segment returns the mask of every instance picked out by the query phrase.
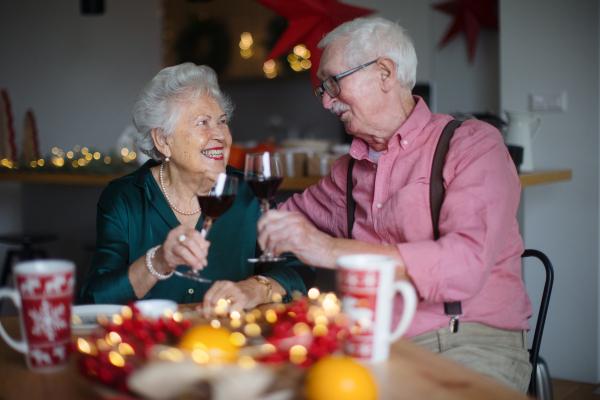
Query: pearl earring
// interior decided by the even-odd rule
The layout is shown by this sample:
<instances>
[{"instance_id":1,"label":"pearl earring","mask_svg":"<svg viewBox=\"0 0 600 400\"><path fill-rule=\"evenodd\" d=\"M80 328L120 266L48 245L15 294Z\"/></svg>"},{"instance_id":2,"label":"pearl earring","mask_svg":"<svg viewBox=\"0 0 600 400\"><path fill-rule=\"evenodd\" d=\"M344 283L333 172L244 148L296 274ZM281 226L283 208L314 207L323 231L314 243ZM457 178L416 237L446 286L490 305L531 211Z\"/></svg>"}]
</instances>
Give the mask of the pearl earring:
<instances>
[{"instance_id":1,"label":"pearl earring","mask_svg":"<svg viewBox=\"0 0 600 400\"><path fill-rule=\"evenodd\" d=\"M165 159L165 162L169 162L170 160L169 156L168 158L167 156Z\"/></svg>"}]
</instances>

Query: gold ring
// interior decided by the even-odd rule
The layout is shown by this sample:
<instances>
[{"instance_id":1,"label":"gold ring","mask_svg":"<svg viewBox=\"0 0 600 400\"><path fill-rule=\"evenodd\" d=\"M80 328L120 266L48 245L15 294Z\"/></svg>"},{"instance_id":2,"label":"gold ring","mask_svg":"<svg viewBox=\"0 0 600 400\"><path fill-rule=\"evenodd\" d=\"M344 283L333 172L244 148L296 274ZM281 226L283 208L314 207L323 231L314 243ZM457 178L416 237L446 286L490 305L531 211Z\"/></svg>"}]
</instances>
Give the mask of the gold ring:
<instances>
[{"instance_id":1,"label":"gold ring","mask_svg":"<svg viewBox=\"0 0 600 400\"><path fill-rule=\"evenodd\" d=\"M235 297L231 295L227 295L225 299L228 305L230 305L234 303L235 303Z\"/></svg>"}]
</instances>

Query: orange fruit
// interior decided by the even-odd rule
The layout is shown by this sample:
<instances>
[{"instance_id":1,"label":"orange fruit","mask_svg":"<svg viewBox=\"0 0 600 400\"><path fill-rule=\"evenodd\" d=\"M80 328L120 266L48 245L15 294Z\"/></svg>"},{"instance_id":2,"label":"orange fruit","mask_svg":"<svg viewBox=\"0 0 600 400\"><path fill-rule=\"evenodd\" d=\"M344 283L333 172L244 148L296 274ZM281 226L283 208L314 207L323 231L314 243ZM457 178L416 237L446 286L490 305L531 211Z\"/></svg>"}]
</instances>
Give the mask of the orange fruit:
<instances>
[{"instance_id":1,"label":"orange fruit","mask_svg":"<svg viewBox=\"0 0 600 400\"><path fill-rule=\"evenodd\" d=\"M216 360L224 362L234 362L237 358L238 347L232 339L230 331L224 328L215 328L209 325L199 325L189 330L180 340L179 347L190 351L199 350L205 351L211 360Z\"/></svg>"},{"instance_id":2,"label":"orange fruit","mask_svg":"<svg viewBox=\"0 0 600 400\"><path fill-rule=\"evenodd\" d=\"M306 382L306 394L308 400L377 400L377 388L374 380L371 374L367 368L357 362L346 356L328 356L316 362L310 369L307 375Z\"/></svg>"}]
</instances>

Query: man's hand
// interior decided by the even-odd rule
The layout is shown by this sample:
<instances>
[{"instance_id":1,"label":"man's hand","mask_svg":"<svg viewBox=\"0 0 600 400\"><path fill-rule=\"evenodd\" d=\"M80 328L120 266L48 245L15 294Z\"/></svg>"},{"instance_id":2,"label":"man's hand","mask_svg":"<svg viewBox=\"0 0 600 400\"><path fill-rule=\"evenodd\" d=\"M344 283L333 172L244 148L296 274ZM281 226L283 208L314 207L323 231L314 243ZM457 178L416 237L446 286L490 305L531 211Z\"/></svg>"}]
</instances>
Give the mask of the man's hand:
<instances>
[{"instance_id":1,"label":"man's hand","mask_svg":"<svg viewBox=\"0 0 600 400\"><path fill-rule=\"evenodd\" d=\"M274 210L270 210L258 220L258 242L261 249L268 248L276 257L286 252L291 252L302 262L309 265L328 268L335 268L335 258L332 253L332 238L326 234L318 230L303 217L300 213L296 212Z\"/></svg>"}]
</instances>

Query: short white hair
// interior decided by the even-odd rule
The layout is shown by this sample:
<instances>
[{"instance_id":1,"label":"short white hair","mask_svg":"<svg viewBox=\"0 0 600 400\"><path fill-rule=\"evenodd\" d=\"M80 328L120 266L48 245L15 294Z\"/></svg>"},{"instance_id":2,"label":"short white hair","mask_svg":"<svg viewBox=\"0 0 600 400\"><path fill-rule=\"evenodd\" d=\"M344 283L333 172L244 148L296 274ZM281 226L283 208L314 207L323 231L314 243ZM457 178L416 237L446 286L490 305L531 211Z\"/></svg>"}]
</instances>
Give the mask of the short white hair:
<instances>
[{"instance_id":1,"label":"short white hair","mask_svg":"<svg viewBox=\"0 0 600 400\"><path fill-rule=\"evenodd\" d=\"M344 48L344 62L350 67L354 67L381 57L387 57L394 61L398 72L397 76L402 86L411 89L416 85L416 78L417 57L412 40L408 35L405 29L395 23L380 17L371 17L367 18L358 18L340 25L324 37L318 45L318 48L323 48L340 39L349 40Z\"/></svg>"},{"instance_id":2,"label":"short white hair","mask_svg":"<svg viewBox=\"0 0 600 400\"><path fill-rule=\"evenodd\" d=\"M218 101L225 114L229 123L234 107L232 102L228 96L222 93L218 85L217 76L214 70L207 66L198 66L192 63L188 62L161 70L151 81L146 84L135 100L133 111L133 121L138 132L134 135L137 146L143 153L156 160L161 160L165 156L157 150L151 135L152 129L158 128L161 135L168 137L173 133L180 116L180 105L185 102L203 97L214 101Z\"/></svg>"}]
</instances>

